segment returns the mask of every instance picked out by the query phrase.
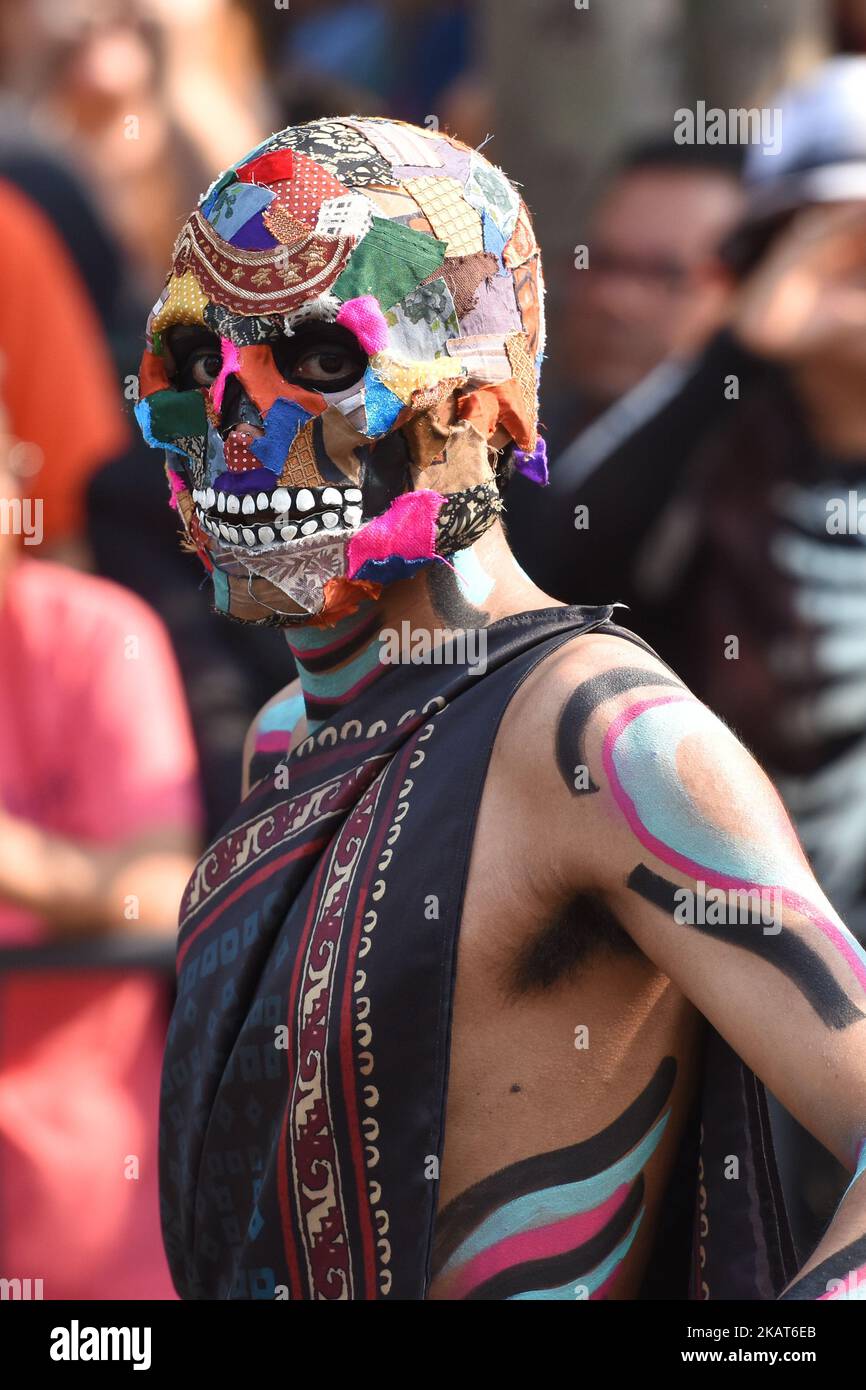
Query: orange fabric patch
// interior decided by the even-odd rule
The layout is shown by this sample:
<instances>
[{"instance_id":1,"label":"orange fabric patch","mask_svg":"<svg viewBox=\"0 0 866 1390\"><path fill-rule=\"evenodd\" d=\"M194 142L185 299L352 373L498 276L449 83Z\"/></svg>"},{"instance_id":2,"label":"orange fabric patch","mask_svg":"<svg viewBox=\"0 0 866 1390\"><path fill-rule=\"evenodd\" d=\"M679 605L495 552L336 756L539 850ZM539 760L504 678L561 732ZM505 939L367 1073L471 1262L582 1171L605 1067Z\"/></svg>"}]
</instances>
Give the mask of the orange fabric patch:
<instances>
[{"instance_id":1,"label":"orange fabric patch","mask_svg":"<svg viewBox=\"0 0 866 1390\"><path fill-rule=\"evenodd\" d=\"M471 421L482 434L489 438L494 432L497 426L499 415L499 401L494 392L493 387L483 387L465 396L459 397L457 401L457 418Z\"/></svg>"},{"instance_id":2,"label":"orange fabric patch","mask_svg":"<svg viewBox=\"0 0 866 1390\"><path fill-rule=\"evenodd\" d=\"M164 358L160 357L145 348L139 368L139 397L143 399L158 391L170 388L170 383Z\"/></svg>"},{"instance_id":3,"label":"orange fabric patch","mask_svg":"<svg viewBox=\"0 0 866 1390\"><path fill-rule=\"evenodd\" d=\"M308 625L312 627L331 627L345 617L354 613L365 599L378 599L382 591L382 585L370 581L350 580L342 576L330 579L323 585L324 605L320 613L310 620Z\"/></svg>"},{"instance_id":4,"label":"orange fabric patch","mask_svg":"<svg viewBox=\"0 0 866 1390\"><path fill-rule=\"evenodd\" d=\"M508 268L513 269L521 265L538 250L537 244L525 204L521 201L514 230L502 253L504 263Z\"/></svg>"},{"instance_id":5,"label":"orange fabric patch","mask_svg":"<svg viewBox=\"0 0 866 1390\"><path fill-rule=\"evenodd\" d=\"M326 409L326 403L320 394L289 384L279 371L274 361L271 349L266 343L239 347L240 366L236 374L245 390L261 413L265 414L278 398L293 400L312 414L319 415Z\"/></svg>"},{"instance_id":6,"label":"orange fabric patch","mask_svg":"<svg viewBox=\"0 0 866 1390\"><path fill-rule=\"evenodd\" d=\"M505 428L519 448L526 450L533 448L536 437L536 425L534 412L528 414L523 389L517 381L513 379L504 383L480 388L468 395L457 399L457 413L459 418L470 420L480 432L490 438L499 424Z\"/></svg>"},{"instance_id":7,"label":"orange fabric patch","mask_svg":"<svg viewBox=\"0 0 866 1390\"><path fill-rule=\"evenodd\" d=\"M530 352L534 361L538 350L540 338L540 322L541 288L538 275L538 258L536 254L513 272L514 289L524 329L528 339Z\"/></svg>"}]
</instances>

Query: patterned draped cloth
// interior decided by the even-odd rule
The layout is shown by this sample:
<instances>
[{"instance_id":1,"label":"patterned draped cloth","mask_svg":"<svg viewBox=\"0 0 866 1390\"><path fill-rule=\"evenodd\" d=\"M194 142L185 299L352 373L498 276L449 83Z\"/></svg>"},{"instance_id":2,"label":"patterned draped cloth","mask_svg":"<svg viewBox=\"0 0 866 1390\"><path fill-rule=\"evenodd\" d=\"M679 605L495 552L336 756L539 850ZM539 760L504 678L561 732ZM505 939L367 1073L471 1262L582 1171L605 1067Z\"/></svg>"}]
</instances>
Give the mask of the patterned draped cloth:
<instances>
[{"instance_id":1,"label":"patterned draped cloth","mask_svg":"<svg viewBox=\"0 0 866 1390\"><path fill-rule=\"evenodd\" d=\"M539 662L580 632L613 631L610 607L570 607L516 615L487 628L487 669L482 676L466 663L389 666L336 723L323 727L286 756L257 754L252 790L197 867L183 902L178 953L178 993L164 1061L161 1118L161 1181L164 1238L176 1287L183 1298L423 1299L427 1293L443 1132L457 938L478 806L500 718L519 685ZM773 1296L755 1289L756 1195L770 1209L752 1179L741 1226L713 1216L712 1227L749 1246L739 1296ZM769 1268L762 1245L759 1268Z\"/></svg>"}]
</instances>

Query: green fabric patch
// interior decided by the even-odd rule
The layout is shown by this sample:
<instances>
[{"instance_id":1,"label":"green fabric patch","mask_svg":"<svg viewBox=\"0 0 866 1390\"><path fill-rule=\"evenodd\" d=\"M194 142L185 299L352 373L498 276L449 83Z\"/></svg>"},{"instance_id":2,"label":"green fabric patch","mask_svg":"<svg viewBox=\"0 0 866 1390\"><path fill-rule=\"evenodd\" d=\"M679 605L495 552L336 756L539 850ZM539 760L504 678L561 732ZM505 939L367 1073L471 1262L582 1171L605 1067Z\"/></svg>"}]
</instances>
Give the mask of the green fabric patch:
<instances>
[{"instance_id":1,"label":"green fabric patch","mask_svg":"<svg viewBox=\"0 0 866 1390\"><path fill-rule=\"evenodd\" d=\"M156 439L171 440L187 435L204 435L208 431L204 397L196 390L178 392L168 389L153 394L147 399L150 409L152 433Z\"/></svg>"},{"instance_id":2,"label":"green fabric patch","mask_svg":"<svg viewBox=\"0 0 866 1390\"><path fill-rule=\"evenodd\" d=\"M152 351L155 356L164 356L164 347L163 336L160 331L155 331L152 336Z\"/></svg>"},{"instance_id":3,"label":"green fabric patch","mask_svg":"<svg viewBox=\"0 0 866 1390\"><path fill-rule=\"evenodd\" d=\"M233 183L238 182L238 178L235 168L228 168L214 185L207 197L202 203L199 209L203 216L208 217L214 204L225 189Z\"/></svg>"},{"instance_id":4,"label":"green fabric patch","mask_svg":"<svg viewBox=\"0 0 866 1390\"><path fill-rule=\"evenodd\" d=\"M374 295L384 312L398 303L443 264L447 244L423 233L386 219L374 217L371 227L351 256L347 265L332 287L332 293L344 302L368 294Z\"/></svg>"}]
</instances>

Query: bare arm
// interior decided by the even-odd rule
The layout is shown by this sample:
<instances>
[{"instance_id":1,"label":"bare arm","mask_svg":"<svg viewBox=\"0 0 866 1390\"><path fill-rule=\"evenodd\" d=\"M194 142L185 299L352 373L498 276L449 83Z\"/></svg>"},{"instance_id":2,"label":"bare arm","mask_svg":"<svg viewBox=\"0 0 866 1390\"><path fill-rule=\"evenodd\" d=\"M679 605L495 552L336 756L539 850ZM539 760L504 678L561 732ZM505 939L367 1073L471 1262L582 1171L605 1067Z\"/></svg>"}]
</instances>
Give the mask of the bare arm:
<instances>
[{"instance_id":1,"label":"bare arm","mask_svg":"<svg viewBox=\"0 0 866 1390\"><path fill-rule=\"evenodd\" d=\"M253 761L258 751L272 751L275 763L283 751L288 752L292 746L305 737L306 723L299 679L295 679L280 691L262 707L249 727L244 741L241 795L244 799L252 787Z\"/></svg>"},{"instance_id":2,"label":"bare arm","mask_svg":"<svg viewBox=\"0 0 866 1390\"><path fill-rule=\"evenodd\" d=\"M112 846L96 846L48 832L24 820L0 812L0 899L40 916L58 936L95 935L119 930L160 932L172 937L176 931L179 902L195 863L195 840L189 828L155 828Z\"/></svg>"},{"instance_id":3,"label":"bare arm","mask_svg":"<svg viewBox=\"0 0 866 1390\"><path fill-rule=\"evenodd\" d=\"M815 881L775 789L736 738L661 665L628 643L599 636L572 665L573 687L565 690L566 660L556 669L559 703L553 734L559 768L546 791L555 801L551 853L575 890L592 885L649 958L675 982L789 1110L846 1166L862 1174L866 1119L866 953L840 921ZM866 1181L859 1175L852 1183L817 1250L784 1296L790 1298L843 1297L866 1276Z\"/></svg>"}]
</instances>

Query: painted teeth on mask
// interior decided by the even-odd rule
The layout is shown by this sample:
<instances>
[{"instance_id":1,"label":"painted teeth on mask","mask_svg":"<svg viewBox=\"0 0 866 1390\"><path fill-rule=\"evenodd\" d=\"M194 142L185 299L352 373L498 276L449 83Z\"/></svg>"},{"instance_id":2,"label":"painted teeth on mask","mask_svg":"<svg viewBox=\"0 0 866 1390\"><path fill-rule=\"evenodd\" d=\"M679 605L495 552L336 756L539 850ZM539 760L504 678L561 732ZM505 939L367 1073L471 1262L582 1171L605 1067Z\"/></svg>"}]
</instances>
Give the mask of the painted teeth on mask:
<instances>
[{"instance_id":1,"label":"painted teeth on mask","mask_svg":"<svg viewBox=\"0 0 866 1390\"><path fill-rule=\"evenodd\" d=\"M249 547L267 546L312 535L319 531L356 530L362 522L362 493L358 487L288 488L280 485L269 494L264 491L242 496L216 491L211 487L193 490L193 497L199 522L208 533L228 543L245 545Z\"/></svg>"}]
</instances>

